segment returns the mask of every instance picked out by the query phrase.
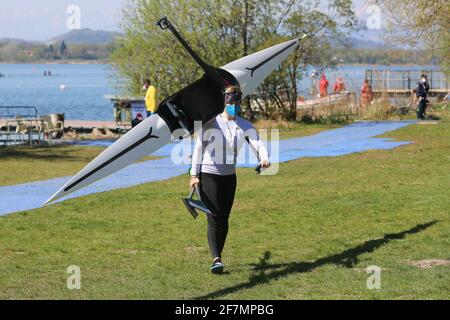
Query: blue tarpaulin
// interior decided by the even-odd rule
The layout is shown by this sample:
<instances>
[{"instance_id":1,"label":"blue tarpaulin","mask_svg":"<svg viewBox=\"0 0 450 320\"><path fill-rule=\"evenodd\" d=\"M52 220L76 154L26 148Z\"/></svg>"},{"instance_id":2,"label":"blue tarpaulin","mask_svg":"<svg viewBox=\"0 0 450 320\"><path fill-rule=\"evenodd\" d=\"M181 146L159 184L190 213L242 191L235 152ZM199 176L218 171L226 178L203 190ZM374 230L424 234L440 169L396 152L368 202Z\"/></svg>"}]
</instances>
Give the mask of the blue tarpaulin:
<instances>
[{"instance_id":1,"label":"blue tarpaulin","mask_svg":"<svg viewBox=\"0 0 450 320\"><path fill-rule=\"evenodd\" d=\"M383 150L390 149L411 143L409 142L397 142L387 138L374 138L380 135L406 126L415 123L414 121L401 121L399 122L358 122L345 127L320 133L312 136L281 140L279 147L279 162L285 162L304 157L334 157L374 149ZM178 165L173 163L170 156L174 145L168 145L152 155L164 157L160 159L144 161L132 165L67 197L61 201L90 194L134 186L145 183L167 179L187 173L189 165ZM65 183L71 178L63 177L54 179L11 186L0 187L0 215L38 208ZM114 141L83 141L76 144L88 146L108 146Z\"/></svg>"}]
</instances>

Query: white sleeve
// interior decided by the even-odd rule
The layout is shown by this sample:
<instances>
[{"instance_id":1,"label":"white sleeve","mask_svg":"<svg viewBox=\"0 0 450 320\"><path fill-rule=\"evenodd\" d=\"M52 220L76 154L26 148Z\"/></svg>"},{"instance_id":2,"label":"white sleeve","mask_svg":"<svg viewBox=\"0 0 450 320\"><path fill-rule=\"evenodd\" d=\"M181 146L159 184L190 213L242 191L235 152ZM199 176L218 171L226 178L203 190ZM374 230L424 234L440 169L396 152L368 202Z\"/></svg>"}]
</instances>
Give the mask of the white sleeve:
<instances>
[{"instance_id":1,"label":"white sleeve","mask_svg":"<svg viewBox=\"0 0 450 320\"><path fill-rule=\"evenodd\" d=\"M257 131L252 125L246 132L246 138L249 143L254 151L256 152L258 157L260 161L269 161L269 157L268 152L265 146L263 141L261 140Z\"/></svg>"},{"instance_id":2,"label":"white sleeve","mask_svg":"<svg viewBox=\"0 0 450 320\"><path fill-rule=\"evenodd\" d=\"M203 160L203 144L202 133L202 129L197 135L197 137L194 148L192 158L191 175L196 175L198 176L200 172L200 168Z\"/></svg>"}]
</instances>

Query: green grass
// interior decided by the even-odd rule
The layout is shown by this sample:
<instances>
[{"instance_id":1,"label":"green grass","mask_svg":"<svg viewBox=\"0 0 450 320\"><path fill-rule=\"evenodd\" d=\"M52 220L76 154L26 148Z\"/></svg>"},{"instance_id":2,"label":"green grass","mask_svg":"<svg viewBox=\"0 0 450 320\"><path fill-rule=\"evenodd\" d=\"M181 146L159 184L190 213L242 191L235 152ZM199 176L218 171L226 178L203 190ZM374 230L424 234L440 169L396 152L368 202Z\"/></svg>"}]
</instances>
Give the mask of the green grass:
<instances>
[{"instance_id":1,"label":"green grass","mask_svg":"<svg viewBox=\"0 0 450 320\"><path fill-rule=\"evenodd\" d=\"M280 139L286 139L304 136L308 136L317 134L324 131L338 128L343 126L336 124L309 124L297 123L291 128L280 128Z\"/></svg>"},{"instance_id":2,"label":"green grass","mask_svg":"<svg viewBox=\"0 0 450 320\"><path fill-rule=\"evenodd\" d=\"M209 274L210 259L206 239L206 223L204 219L192 220L179 199L187 194L187 176L79 198L45 208L11 215L0 218L0 298L125 299L187 299L196 298L231 299L450 299L450 265L424 269L410 265L407 261L429 259L450 259L449 217L450 163L450 118L448 113L439 125L413 125L385 135L400 140L414 141L414 144L387 151L372 151L333 158L301 159L282 164L279 175L270 177L256 176L251 169L238 169L239 185L224 257L228 273L219 277ZM66 287L66 268L71 265L79 265L82 273L82 290L69 291ZM371 265L382 267L381 290L368 290L366 268Z\"/></svg>"},{"instance_id":3,"label":"green grass","mask_svg":"<svg viewBox=\"0 0 450 320\"><path fill-rule=\"evenodd\" d=\"M55 146L51 147L33 148L28 147L10 148L0 148L0 162L3 168L8 168L8 170L0 170L0 185L11 185L40 180L44 180L56 177L75 174L103 150L103 148L91 147L67 146Z\"/></svg>"},{"instance_id":4,"label":"green grass","mask_svg":"<svg viewBox=\"0 0 450 320\"><path fill-rule=\"evenodd\" d=\"M105 149L101 147L88 147L64 145L38 148L23 147L15 148L0 148L0 162L3 168L8 168L8 170L0 170L0 186L12 185L29 182L49 179L64 176L74 175ZM337 126L296 124L291 128L280 127L280 137L284 139L301 136L312 135L328 129L334 128ZM145 157L143 160L157 159L159 157Z\"/></svg>"},{"instance_id":5,"label":"green grass","mask_svg":"<svg viewBox=\"0 0 450 320\"><path fill-rule=\"evenodd\" d=\"M11 185L54 178L64 176L74 175L105 149L101 147L85 147L77 146L64 145L38 148L25 147L7 148L0 148L0 162L3 168L8 168L8 170L0 170L0 186ZM156 157L146 157L144 160L156 159Z\"/></svg>"}]
</instances>

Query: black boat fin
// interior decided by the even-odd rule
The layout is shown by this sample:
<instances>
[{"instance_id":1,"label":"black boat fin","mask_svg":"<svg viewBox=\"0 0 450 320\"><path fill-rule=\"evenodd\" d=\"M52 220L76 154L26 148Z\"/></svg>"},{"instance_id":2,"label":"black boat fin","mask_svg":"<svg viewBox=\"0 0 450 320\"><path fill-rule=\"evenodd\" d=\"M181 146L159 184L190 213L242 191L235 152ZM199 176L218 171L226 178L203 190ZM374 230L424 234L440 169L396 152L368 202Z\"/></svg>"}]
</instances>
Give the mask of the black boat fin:
<instances>
[{"instance_id":1,"label":"black boat fin","mask_svg":"<svg viewBox=\"0 0 450 320\"><path fill-rule=\"evenodd\" d=\"M201 211L209 215L215 215L201 199L200 190L199 192L198 186L194 186L196 187L192 188L190 193L188 197L186 198L182 198L182 200L184 204L189 212L193 217L195 220L198 216L198 213L195 211L197 210ZM194 191L197 196L197 200L193 200L194 193Z\"/></svg>"},{"instance_id":2,"label":"black boat fin","mask_svg":"<svg viewBox=\"0 0 450 320\"><path fill-rule=\"evenodd\" d=\"M191 56L203 70L207 76L214 80L218 85L223 86L224 84L216 68L204 62L198 55L190 46L168 19L166 16L157 22L157 25L163 30L169 29L174 35L177 39L188 52Z\"/></svg>"}]
</instances>

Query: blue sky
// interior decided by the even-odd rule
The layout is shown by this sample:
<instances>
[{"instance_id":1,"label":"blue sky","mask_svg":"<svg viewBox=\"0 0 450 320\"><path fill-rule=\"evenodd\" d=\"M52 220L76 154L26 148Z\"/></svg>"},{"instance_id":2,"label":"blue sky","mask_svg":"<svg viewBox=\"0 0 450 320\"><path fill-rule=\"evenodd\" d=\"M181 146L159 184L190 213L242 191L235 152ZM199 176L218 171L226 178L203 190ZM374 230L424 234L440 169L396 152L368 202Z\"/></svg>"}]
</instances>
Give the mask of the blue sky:
<instances>
[{"instance_id":1,"label":"blue sky","mask_svg":"<svg viewBox=\"0 0 450 320\"><path fill-rule=\"evenodd\" d=\"M122 5L128 0L21 0L9 1L3 0L1 5L0 16L0 38L14 38L43 41L48 40L55 36L65 33L69 30L67 26L67 21L71 15L66 12L70 5L75 5L80 8L81 18L81 27L94 29L111 30L115 31L119 30L118 24L120 20ZM353 0L356 12L362 14L364 3L369 2L366 0Z\"/></svg>"},{"instance_id":2,"label":"blue sky","mask_svg":"<svg viewBox=\"0 0 450 320\"><path fill-rule=\"evenodd\" d=\"M44 41L61 34L68 32L67 21L70 16L67 12L68 6L75 5L80 8L81 16L81 27L86 28L108 30L118 30L118 23L120 20L120 11L122 4L126 0L18 0L10 1L2 0L0 12L0 38L18 38L28 40L35 40Z\"/></svg>"}]
</instances>

